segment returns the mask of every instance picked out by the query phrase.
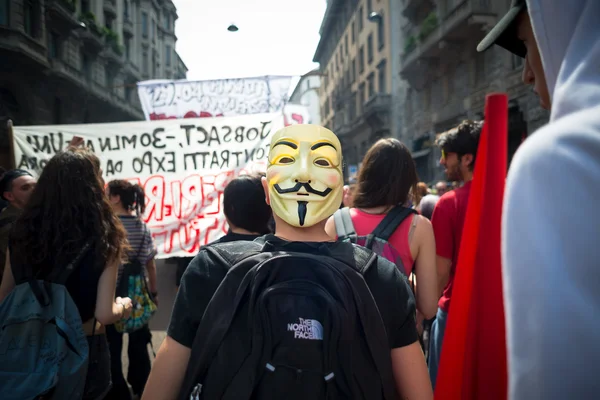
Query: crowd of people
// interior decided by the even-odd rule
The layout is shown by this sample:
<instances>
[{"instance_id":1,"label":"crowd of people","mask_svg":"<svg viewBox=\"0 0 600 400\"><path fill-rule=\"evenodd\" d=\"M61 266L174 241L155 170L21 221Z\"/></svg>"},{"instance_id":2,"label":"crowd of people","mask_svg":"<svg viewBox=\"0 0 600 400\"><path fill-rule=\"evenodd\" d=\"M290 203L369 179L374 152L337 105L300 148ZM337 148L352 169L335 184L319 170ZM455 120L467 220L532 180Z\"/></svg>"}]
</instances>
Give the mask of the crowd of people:
<instances>
[{"instance_id":1,"label":"crowd of people","mask_svg":"<svg viewBox=\"0 0 600 400\"><path fill-rule=\"evenodd\" d=\"M230 182L223 192L223 209L230 232L178 266L177 293L166 335L152 364L149 353L152 335L148 324L159 305L154 240L144 221L145 195L142 188L123 180L104 181L99 157L76 141L49 161L37 179L25 170L6 170L0 180L0 195L6 204L0 214L0 319L3 325L0 334L0 397L9 399L44 398L67 399L263 399L296 398L325 399L432 399L451 305L465 218L484 121L465 120L436 139L447 180L429 187L418 179L415 163L407 146L395 138L380 139L367 151L357 175L345 181L341 142L331 130L315 125L293 125L276 132L271 139L266 174L241 175ZM480 45L481 52L496 44L525 59L523 82L534 86L544 106L553 110L550 124L524 142L510 166L504 203L502 243L511 399L593 398L599 386L593 367L600 354L593 341L599 304L596 242L600 234L595 208L600 172L600 94L598 17L600 1L574 0L560 17L564 31L549 31L558 16L553 0L513 0L509 13ZM128 335L129 368L126 377L121 362L124 334ZM558 211L569 203L570 214Z\"/></svg>"}]
</instances>

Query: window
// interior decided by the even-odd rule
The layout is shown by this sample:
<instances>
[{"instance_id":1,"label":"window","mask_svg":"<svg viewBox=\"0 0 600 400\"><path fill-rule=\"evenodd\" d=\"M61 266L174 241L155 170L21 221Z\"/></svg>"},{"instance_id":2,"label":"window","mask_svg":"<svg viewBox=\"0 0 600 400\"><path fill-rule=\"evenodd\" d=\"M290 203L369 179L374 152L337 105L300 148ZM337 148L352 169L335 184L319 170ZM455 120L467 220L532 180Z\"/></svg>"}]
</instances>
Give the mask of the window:
<instances>
[{"instance_id":1,"label":"window","mask_svg":"<svg viewBox=\"0 0 600 400\"><path fill-rule=\"evenodd\" d=\"M84 54L82 56L82 72L84 77L87 81L91 81L92 77L92 68L91 61L88 55Z\"/></svg>"},{"instance_id":2,"label":"window","mask_svg":"<svg viewBox=\"0 0 600 400\"><path fill-rule=\"evenodd\" d=\"M142 33L143 37L147 38L149 35L148 19L148 15L146 12L142 12Z\"/></svg>"},{"instance_id":3,"label":"window","mask_svg":"<svg viewBox=\"0 0 600 400\"><path fill-rule=\"evenodd\" d=\"M364 104L365 100L365 94L366 96L365 89L365 84L364 82L359 85L359 91L357 108L359 111L357 112L361 113L363 104Z\"/></svg>"},{"instance_id":4,"label":"window","mask_svg":"<svg viewBox=\"0 0 600 400\"><path fill-rule=\"evenodd\" d=\"M131 58L131 39L129 38L125 38L124 41L124 47L126 60L130 60Z\"/></svg>"},{"instance_id":5,"label":"window","mask_svg":"<svg viewBox=\"0 0 600 400\"><path fill-rule=\"evenodd\" d=\"M512 67L514 69L518 69L522 68L524 63L524 59L523 58L511 53L511 57Z\"/></svg>"},{"instance_id":6,"label":"window","mask_svg":"<svg viewBox=\"0 0 600 400\"><path fill-rule=\"evenodd\" d=\"M385 30L384 23L385 19L382 13L381 17L378 22L378 48L380 51L384 48L385 44Z\"/></svg>"},{"instance_id":7,"label":"window","mask_svg":"<svg viewBox=\"0 0 600 400\"><path fill-rule=\"evenodd\" d=\"M373 96L375 95L375 76L374 72L371 72L368 76L367 80L368 82L368 95L367 99L369 99Z\"/></svg>"},{"instance_id":8,"label":"window","mask_svg":"<svg viewBox=\"0 0 600 400\"><path fill-rule=\"evenodd\" d=\"M153 18L152 23L152 39L154 43L156 40L156 33L157 35L156 29L156 22Z\"/></svg>"},{"instance_id":9,"label":"window","mask_svg":"<svg viewBox=\"0 0 600 400\"><path fill-rule=\"evenodd\" d=\"M149 71L149 64L148 53L146 52L144 52L142 56L142 72L146 75L148 75Z\"/></svg>"},{"instance_id":10,"label":"window","mask_svg":"<svg viewBox=\"0 0 600 400\"><path fill-rule=\"evenodd\" d=\"M359 61L358 59L359 65L359 73L362 73L364 70L365 65L364 62L364 46L361 46L360 50L359 51Z\"/></svg>"},{"instance_id":11,"label":"window","mask_svg":"<svg viewBox=\"0 0 600 400\"><path fill-rule=\"evenodd\" d=\"M106 13L104 15L105 25L109 30L113 30L114 22L114 18L110 15Z\"/></svg>"},{"instance_id":12,"label":"window","mask_svg":"<svg viewBox=\"0 0 600 400\"><path fill-rule=\"evenodd\" d=\"M81 0L81 10L83 14L88 13L91 11L90 8L90 0Z\"/></svg>"},{"instance_id":13,"label":"window","mask_svg":"<svg viewBox=\"0 0 600 400\"><path fill-rule=\"evenodd\" d=\"M37 29L38 25L38 14L39 4L34 0L25 0L24 5L24 12L23 16L24 20L24 30L26 34L32 37L36 37L38 33Z\"/></svg>"},{"instance_id":14,"label":"window","mask_svg":"<svg viewBox=\"0 0 600 400\"><path fill-rule=\"evenodd\" d=\"M358 18L358 32L360 32L363 30L364 24L364 11L362 6L361 6L358 11L357 20Z\"/></svg>"},{"instance_id":15,"label":"window","mask_svg":"<svg viewBox=\"0 0 600 400\"><path fill-rule=\"evenodd\" d=\"M372 4L372 0L367 0L367 14L371 13L373 11Z\"/></svg>"},{"instance_id":16,"label":"window","mask_svg":"<svg viewBox=\"0 0 600 400\"><path fill-rule=\"evenodd\" d=\"M349 41L347 33L345 36L345 53L347 56L349 49Z\"/></svg>"},{"instance_id":17,"label":"window","mask_svg":"<svg viewBox=\"0 0 600 400\"><path fill-rule=\"evenodd\" d=\"M56 97L55 97L53 105L53 123L57 125L62 123L62 103L60 98Z\"/></svg>"},{"instance_id":18,"label":"window","mask_svg":"<svg viewBox=\"0 0 600 400\"><path fill-rule=\"evenodd\" d=\"M48 32L47 36L48 40L48 58L53 59L59 58L59 37L56 33L52 32Z\"/></svg>"},{"instance_id":19,"label":"window","mask_svg":"<svg viewBox=\"0 0 600 400\"><path fill-rule=\"evenodd\" d=\"M164 17L164 29L168 31L170 31L171 27L171 21L170 14L165 14Z\"/></svg>"},{"instance_id":20,"label":"window","mask_svg":"<svg viewBox=\"0 0 600 400\"><path fill-rule=\"evenodd\" d=\"M356 40L356 25L354 21L352 21L351 26L351 43L354 44Z\"/></svg>"},{"instance_id":21,"label":"window","mask_svg":"<svg viewBox=\"0 0 600 400\"><path fill-rule=\"evenodd\" d=\"M157 76L157 69L158 59L158 55L156 50L153 50L151 62L152 66L152 78L156 78Z\"/></svg>"},{"instance_id":22,"label":"window","mask_svg":"<svg viewBox=\"0 0 600 400\"><path fill-rule=\"evenodd\" d=\"M171 66L171 60L172 52L171 47L170 45L166 45L165 56L165 62L166 66Z\"/></svg>"},{"instance_id":23,"label":"window","mask_svg":"<svg viewBox=\"0 0 600 400\"><path fill-rule=\"evenodd\" d=\"M133 94L133 88L131 84L127 84L126 86L125 84L125 93L124 93L126 101L131 102Z\"/></svg>"},{"instance_id":24,"label":"window","mask_svg":"<svg viewBox=\"0 0 600 400\"><path fill-rule=\"evenodd\" d=\"M386 78L386 60L384 60L379 63L378 67L378 92L381 93L385 93L387 92L386 87L387 89Z\"/></svg>"},{"instance_id":25,"label":"window","mask_svg":"<svg viewBox=\"0 0 600 400\"><path fill-rule=\"evenodd\" d=\"M0 25L8 26L9 24L9 4L10 0L0 0Z\"/></svg>"},{"instance_id":26,"label":"window","mask_svg":"<svg viewBox=\"0 0 600 400\"><path fill-rule=\"evenodd\" d=\"M373 42L373 38L372 34L369 34L367 41L367 47L368 63L371 64L373 60L374 55Z\"/></svg>"},{"instance_id":27,"label":"window","mask_svg":"<svg viewBox=\"0 0 600 400\"><path fill-rule=\"evenodd\" d=\"M130 20L130 0L124 0L124 8L123 15L125 20L128 21Z\"/></svg>"},{"instance_id":28,"label":"window","mask_svg":"<svg viewBox=\"0 0 600 400\"><path fill-rule=\"evenodd\" d=\"M353 83L356 79L356 59L354 59L352 60L351 71L351 83Z\"/></svg>"}]
</instances>

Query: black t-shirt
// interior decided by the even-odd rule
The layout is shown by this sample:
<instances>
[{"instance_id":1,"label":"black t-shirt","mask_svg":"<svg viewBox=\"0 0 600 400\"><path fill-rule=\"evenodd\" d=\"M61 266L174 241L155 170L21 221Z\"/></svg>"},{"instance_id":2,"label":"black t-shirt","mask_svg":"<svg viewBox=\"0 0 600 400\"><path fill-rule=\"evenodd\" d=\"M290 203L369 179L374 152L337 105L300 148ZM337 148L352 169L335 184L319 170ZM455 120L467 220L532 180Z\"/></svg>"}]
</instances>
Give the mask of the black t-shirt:
<instances>
[{"instance_id":1,"label":"black t-shirt","mask_svg":"<svg viewBox=\"0 0 600 400\"><path fill-rule=\"evenodd\" d=\"M204 312L217 288L226 275L227 271L223 265L210 258L211 254L202 248L197 256L190 263L181 280L181 285L176 298L168 330L168 335L177 342L187 347L192 347L196 332ZM379 256L376 268L370 268L364 277L373 295L385 325L391 349L406 346L418 340L415 318L415 301L405 276L398 270L394 264ZM349 243L336 242L288 242L273 235L268 235L264 238L278 247L285 245L285 251L303 252L313 254L319 254L319 248L324 245L328 246L329 251L348 259L348 264L353 264L354 256Z\"/></svg>"},{"instance_id":2,"label":"black t-shirt","mask_svg":"<svg viewBox=\"0 0 600 400\"><path fill-rule=\"evenodd\" d=\"M236 241L252 241L260 235L248 234L243 234L235 233L230 231L222 237L208 244L208 246L218 243L222 243ZM190 263L195 257L180 257L177 261L176 286L180 286L182 277L185 271Z\"/></svg>"},{"instance_id":3,"label":"black t-shirt","mask_svg":"<svg viewBox=\"0 0 600 400\"><path fill-rule=\"evenodd\" d=\"M79 311L82 322L86 322L94 317L97 298L97 292L100 278L106 265L97 265L95 252L92 246L81 259L69 276L65 285L69 294L73 300ZM21 283L26 279L19 279L23 274L16 270L17 266L11 262L11 268L17 284ZM36 276L40 279L45 279L47 274L43 274ZM12 257L12 249L11 251L11 259ZM15 246L10 246L11 249Z\"/></svg>"}]
</instances>

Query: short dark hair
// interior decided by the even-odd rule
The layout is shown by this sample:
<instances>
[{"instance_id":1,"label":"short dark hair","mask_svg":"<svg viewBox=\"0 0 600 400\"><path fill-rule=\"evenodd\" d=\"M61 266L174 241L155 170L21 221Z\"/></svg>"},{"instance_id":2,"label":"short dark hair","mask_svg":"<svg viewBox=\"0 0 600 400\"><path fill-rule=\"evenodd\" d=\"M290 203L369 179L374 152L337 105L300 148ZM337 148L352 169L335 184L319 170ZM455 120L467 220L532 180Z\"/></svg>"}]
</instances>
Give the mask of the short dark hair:
<instances>
[{"instance_id":1,"label":"short dark hair","mask_svg":"<svg viewBox=\"0 0 600 400\"><path fill-rule=\"evenodd\" d=\"M473 161L469 166L470 170L473 170L475 163L478 147L480 137L483 126L483 121L464 120L464 121L454 128L441 134L436 141L436 143L445 153L457 153L459 160L463 155L470 154L473 156Z\"/></svg>"},{"instance_id":2,"label":"short dark hair","mask_svg":"<svg viewBox=\"0 0 600 400\"><path fill-rule=\"evenodd\" d=\"M416 188L418 177L414 160L408 148L399 140L392 138L386 138L378 141L369 149L363 160L358 176L358 180L353 199L353 207L366 208L397 205L406 203L411 193L416 193Z\"/></svg>"},{"instance_id":3,"label":"short dark hair","mask_svg":"<svg viewBox=\"0 0 600 400\"><path fill-rule=\"evenodd\" d=\"M261 179L263 175L257 174L251 175L242 175L232 180L225 188L223 195L224 214L234 226L252 232L256 232L260 234L265 234L269 232L269 224L272 214L270 206L266 203L264 190L262 184Z\"/></svg>"}]
</instances>

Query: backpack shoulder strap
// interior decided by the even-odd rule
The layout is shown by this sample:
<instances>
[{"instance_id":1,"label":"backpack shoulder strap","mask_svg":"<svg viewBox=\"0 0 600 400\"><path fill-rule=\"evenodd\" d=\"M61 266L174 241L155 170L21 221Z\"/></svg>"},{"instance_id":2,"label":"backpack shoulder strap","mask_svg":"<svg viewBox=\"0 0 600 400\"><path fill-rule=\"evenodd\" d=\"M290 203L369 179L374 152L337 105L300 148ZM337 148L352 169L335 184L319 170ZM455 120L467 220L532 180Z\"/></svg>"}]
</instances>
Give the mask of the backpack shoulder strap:
<instances>
[{"instance_id":1,"label":"backpack shoulder strap","mask_svg":"<svg viewBox=\"0 0 600 400\"><path fill-rule=\"evenodd\" d=\"M0 229L1 229L10 224L14 223L17 219L18 218L16 215L12 215L5 218L1 218L0 221Z\"/></svg>"},{"instance_id":2,"label":"backpack shoulder strap","mask_svg":"<svg viewBox=\"0 0 600 400\"><path fill-rule=\"evenodd\" d=\"M221 261L222 264L228 269L247 258L255 255L261 253L263 246L262 244L256 241L236 241L232 242L219 243L206 246L203 249Z\"/></svg>"},{"instance_id":3,"label":"backpack shoulder strap","mask_svg":"<svg viewBox=\"0 0 600 400\"><path fill-rule=\"evenodd\" d=\"M334 214L334 220L336 231L338 238L351 237L356 236L356 232L353 224L350 212L348 207L346 207L337 210Z\"/></svg>"},{"instance_id":4,"label":"backpack shoulder strap","mask_svg":"<svg viewBox=\"0 0 600 400\"><path fill-rule=\"evenodd\" d=\"M388 241L391 236L402 222L410 215L417 212L414 209L401 206L396 206L390 211L378 225L372 233L372 236L383 240Z\"/></svg>"},{"instance_id":5,"label":"backpack shoulder strap","mask_svg":"<svg viewBox=\"0 0 600 400\"><path fill-rule=\"evenodd\" d=\"M73 272L89 249L90 249L91 243L87 241L81 250L73 260L63 269L55 268L53 272L48 276L48 281L64 285L67 281L72 272Z\"/></svg>"},{"instance_id":6,"label":"backpack shoulder strap","mask_svg":"<svg viewBox=\"0 0 600 400\"><path fill-rule=\"evenodd\" d=\"M370 267L376 264L377 258L377 254L361 246L353 245L354 255L355 264L358 271L363 275L367 272Z\"/></svg>"}]
</instances>

